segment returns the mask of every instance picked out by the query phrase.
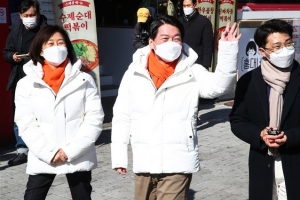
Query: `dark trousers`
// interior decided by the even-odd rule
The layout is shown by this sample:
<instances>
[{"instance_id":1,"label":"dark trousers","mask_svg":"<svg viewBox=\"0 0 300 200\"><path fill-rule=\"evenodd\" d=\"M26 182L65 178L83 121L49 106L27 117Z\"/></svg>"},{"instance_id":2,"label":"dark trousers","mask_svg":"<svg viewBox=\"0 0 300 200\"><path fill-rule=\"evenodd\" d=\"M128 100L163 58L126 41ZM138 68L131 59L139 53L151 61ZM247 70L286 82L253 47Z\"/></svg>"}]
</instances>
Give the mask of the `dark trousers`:
<instances>
[{"instance_id":1,"label":"dark trousers","mask_svg":"<svg viewBox=\"0 0 300 200\"><path fill-rule=\"evenodd\" d=\"M39 174L37 175L29 175L27 186L24 197L24 200L42 200L46 199L47 194L51 186L56 175L57 174ZM82 172L78 172L67 174L66 175L69 187L71 192L72 198L74 200L91 200L91 197L92 187L90 183L91 181L91 171L86 171Z\"/></svg>"}]
</instances>

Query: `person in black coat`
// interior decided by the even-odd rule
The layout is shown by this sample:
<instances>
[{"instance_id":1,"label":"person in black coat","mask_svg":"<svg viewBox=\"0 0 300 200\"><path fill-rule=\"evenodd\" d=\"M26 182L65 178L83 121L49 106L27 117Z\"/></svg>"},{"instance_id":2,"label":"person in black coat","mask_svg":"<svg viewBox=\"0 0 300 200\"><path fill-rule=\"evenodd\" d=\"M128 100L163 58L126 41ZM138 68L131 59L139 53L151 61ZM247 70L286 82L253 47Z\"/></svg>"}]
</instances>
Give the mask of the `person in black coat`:
<instances>
[{"instance_id":1,"label":"person in black coat","mask_svg":"<svg viewBox=\"0 0 300 200\"><path fill-rule=\"evenodd\" d=\"M29 57L20 57L17 55L24 54L28 54L29 48L35 36L39 30L47 24L47 20L45 16L40 15L40 9L38 1L30 0L23 0L19 6L20 20L14 24L10 28L11 30L6 41L6 45L3 51L5 61L12 65L12 69L8 81L7 90L13 89L13 95L15 88L18 81L26 75L23 70L23 66L28 60L29 62ZM23 141L19 136L18 131L18 127L14 123L14 131L16 139L16 143L17 155L7 163L11 166L22 164L27 162L27 157L28 149L26 145Z\"/></svg>"},{"instance_id":2,"label":"person in black coat","mask_svg":"<svg viewBox=\"0 0 300 200\"><path fill-rule=\"evenodd\" d=\"M184 14L179 18L180 21L183 25L185 29L185 35L182 41L187 44L198 54L198 58L196 63L200 64L207 69L211 66L212 58L214 43L214 38L213 34L212 25L209 19L204 16L200 15L195 7L196 5L196 0L183 0L182 5Z\"/></svg>"},{"instance_id":3,"label":"person in black coat","mask_svg":"<svg viewBox=\"0 0 300 200\"><path fill-rule=\"evenodd\" d=\"M259 67L245 74L238 80L235 95L233 108L230 114L230 123L233 134L250 145L249 162L249 200L270 200L277 199L300 200L300 195L299 191L300 187L300 102L300 66L298 62L294 60L295 52L294 44L292 40L293 27L285 21L277 19L272 19L259 26L254 35L254 39L259 48L259 52L263 57Z\"/></svg>"},{"instance_id":4,"label":"person in black coat","mask_svg":"<svg viewBox=\"0 0 300 200\"><path fill-rule=\"evenodd\" d=\"M148 45L149 35L149 31L151 22L155 19L156 19L156 12L154 8L153 7L149 7L147 8L142 8L138 9L137 14L137 22L133 30L132 41L133 47L136 49L138 49Z\"/></svg>"}]
</instances>

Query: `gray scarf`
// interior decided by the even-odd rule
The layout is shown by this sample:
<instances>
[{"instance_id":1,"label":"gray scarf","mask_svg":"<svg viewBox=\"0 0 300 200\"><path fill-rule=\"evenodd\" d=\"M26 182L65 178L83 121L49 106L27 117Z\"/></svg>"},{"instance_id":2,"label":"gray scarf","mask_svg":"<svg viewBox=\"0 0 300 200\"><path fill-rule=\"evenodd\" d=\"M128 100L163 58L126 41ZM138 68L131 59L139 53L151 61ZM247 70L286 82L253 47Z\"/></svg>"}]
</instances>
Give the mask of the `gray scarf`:
<instances>
[{"instance_id":1,"label":"gray scarf","mask_svg":"<svg viewBox=\"0 0 300 200\"><path fill-rule=\"evenodd\" d=\"M261 62L261 69L264 81L270 86L269 105L269 114L270 118L269 125L271 127L275 127L279 128L280 126L282 111L284 101L283 98L283 94L285 90L286 84L289 82L290 76L291 67L285 68L277 68L272 65L266 58L263 58ZM269 148L268 155L278 156L278 149L276 148Z\"/></svg>"}]
</instances>

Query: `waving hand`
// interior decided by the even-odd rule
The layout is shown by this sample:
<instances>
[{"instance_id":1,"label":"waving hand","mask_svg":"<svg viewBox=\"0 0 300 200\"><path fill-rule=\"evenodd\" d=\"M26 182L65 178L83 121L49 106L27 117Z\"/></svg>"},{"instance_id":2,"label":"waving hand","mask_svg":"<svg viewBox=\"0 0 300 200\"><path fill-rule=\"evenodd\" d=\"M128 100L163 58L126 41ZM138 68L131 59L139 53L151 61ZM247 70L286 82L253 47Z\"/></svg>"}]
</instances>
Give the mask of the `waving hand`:
<instances>
[{"instance_id":1,"label":"waving hand","mask_svg":"<svg viewBox=\"0 0 300 200\"><path fill-rule=\"evenodd\" d=\"M222 32L220 40L223 41L237 41L241 38L241 34L237 35L237 24L235 21L231 27L230 26L230 22L228 22L224 31Z\"/></svg>"}]
</instances>

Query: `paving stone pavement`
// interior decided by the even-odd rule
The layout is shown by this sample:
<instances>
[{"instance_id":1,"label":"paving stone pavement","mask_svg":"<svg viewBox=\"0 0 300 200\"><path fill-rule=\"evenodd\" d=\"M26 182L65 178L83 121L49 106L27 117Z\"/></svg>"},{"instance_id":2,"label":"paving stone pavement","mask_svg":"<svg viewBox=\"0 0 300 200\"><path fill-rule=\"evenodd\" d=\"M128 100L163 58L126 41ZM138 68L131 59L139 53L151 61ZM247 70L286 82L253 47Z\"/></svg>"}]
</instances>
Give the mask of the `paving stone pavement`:
<instances>
[{"instance_id":1,"label":"paving stone pavement","mask_svg":"<svg viewBox=\"0 0 300 200\"><path fill-rule=\"evenodd\" d=\"M198 138L199 142L199 151L201 162L201 171L194 174L190 188L188 200L248 200L248 154L249 146L237 138L231 133L228 118L231 108L228 103L220 102L211 102L199 106ZM98 166L92 173L92 184L93 188L92 195L93 200L133 200L134 187L132 167L132 156L129 157L129 164L128 174L124 176L118 174L113 170L111 170L110 145L111 127L112 106L115 98L102 100L106 117L104 126L104 130L96 143L97 150ZM18 200L23 199L24 192L28 176L25 172L26 164L10 167L7 165L7 161L15 155L15 151L12 144L4 147L0 147L0 200ZM46 199L49 200L65 200L72 199L65 176L61 175L56 177ZM131 148L129 147L129 155L131 155Z\"/></svg>"}]
</instances>

